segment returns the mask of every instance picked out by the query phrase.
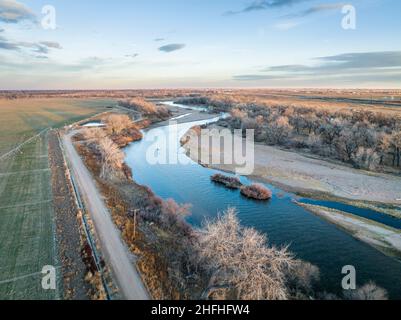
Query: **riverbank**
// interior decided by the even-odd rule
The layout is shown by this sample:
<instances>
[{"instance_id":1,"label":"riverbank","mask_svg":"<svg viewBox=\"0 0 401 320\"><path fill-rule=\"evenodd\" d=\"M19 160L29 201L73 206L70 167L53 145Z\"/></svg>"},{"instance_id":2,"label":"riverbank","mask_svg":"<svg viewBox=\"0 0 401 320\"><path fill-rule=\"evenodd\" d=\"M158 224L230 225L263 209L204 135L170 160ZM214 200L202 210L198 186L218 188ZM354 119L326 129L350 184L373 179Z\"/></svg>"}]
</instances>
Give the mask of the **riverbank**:
<instances>
[{"instance_id":1,"label":"riverbank","mask_svg":"<svg viewBox=\"0 0 401 320\"><path fill-rule=\"evenodd\" d=\"M296 202L300 206L329 222L348 232L356 238L372 246L381 251L385 254L396 258L401 259L401 232L398 230L373 221L337 210L324 207Z\"/></svg>"},{"instance_id":2,"label":"riverbank","mask_svg":"<svg viewBox=\"0 0 401 320\"><path fill-rule=\"evenodd\" d=\"M334 163L265 145L255 144L255 164L252 178L260 179L277 186L284 190L302 195L333 197L340 199L346 199L354 201L365 201L384 204L401 205L401 177L386 174L374 173L355 169ZM200 162L201 154L205 156L220 152L224 155L224 147L220 150L209 148L211 150L201 149L197 159L197 144L195 139L191 139L183 146L194 161ZM235 172L235 164L219 164L208 167L229 172ZM224 129L215 125L210 126L217 129ZM397 210L392 215L397 216Z\"/></svg>"},{"instance_id":3,"label":"riverbank","mask_svg":"<svg viewBox=\"0 0 401 320\"><path fill-rule=\"evenodd\" d=\"M399 297L400 291L395 282L399 283L400 265L397 261L383 254L374 248L354 238L331 223L326 222L312 214L308 211L292 202L295 194L287 193L272 186L273 198L267 202L258 202L239 196L238 191L229 190L210 181L210 176L220 172L192 163L162 163L153 165L148 163L146 154L150 148L154 147L154 140L146 138L131 145L125 149L126 157L126 163L131 169L136 183L148 186L156 194L164 199L172 198L178 203L192 203L191 214L186 220L196 228L202 227L205 220L212 220L229 207L234 207L238 209L238 217L243 225L254 227L269 238L275 246L290 246L290 250L298 257L319 267L321 274L321 287L328 292L332 292L341 296L341 287L338 278L343 265L354 265L358 271L358 279L361 284L372 280L382 287L388 289L392 298ZM165 126L144 131L145 137L152 137L156 134L168 138L173 142L195 125L204 125L211 121L199 121L170 126ZM240 177L242 183L247 185L255 182L244 177ZM184 157L182 148L178 152ZM176 135L177 130L181 135Z\"/></svg>"},{"instance_id":4,"label":"riverbank","mask_svg":"<svg viewBox=\"0 0 401 320\"><path fill-rule=\"evenodd\" d=\"M77 133L74 138L76 150L90 172L107 208L121 238L129 251L131 263L137 267L143 282L151 297L157 300L168 300L195 299L201 295L201 289L205 284L200 280L191 275L186 274L191 270L183 269L182 265L189 265L185 261L192 239L192 231L179 215L181 206L171 201L164 201L153 193L149 188L137 184L127 172L124 165L120 168L123 174L117 175L111 179L101 177L101 156L97 148L92 148L91 142L85 141L85 135ZM115 135L113 140L119 141L121 137L125 137L125 131L119 135ZM109 130L101 129L105 136L112 138ZM181 109L173 113L173 117L182 115ZM144 130L148 128L148 122L138 128ZM159 218L163 213L167 218ZM155 127L161 124L155 122Z\"/></svg>"}]
</instances>

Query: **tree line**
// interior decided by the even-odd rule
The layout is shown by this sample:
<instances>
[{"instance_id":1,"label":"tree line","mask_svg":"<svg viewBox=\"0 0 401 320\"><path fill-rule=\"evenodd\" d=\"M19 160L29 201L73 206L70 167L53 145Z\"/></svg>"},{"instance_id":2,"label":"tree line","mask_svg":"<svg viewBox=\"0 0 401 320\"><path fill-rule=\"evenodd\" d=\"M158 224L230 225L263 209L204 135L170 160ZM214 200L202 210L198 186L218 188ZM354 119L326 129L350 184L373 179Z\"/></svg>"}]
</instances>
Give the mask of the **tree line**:
<instances>
[{"instance_id":1,"label":"tree line","mask_svg":"<svg viewBox=\"0 0 401 320\"><path fill-rule=\"evenodd\" d=\"M228 112L232 115L231 119L222 121L221 124L232 129L254 129L257 142L310 152L326 158L336 159L352 165L357 168L375 171L399 171L401 167L401 116L394 112L373 111L372 109L360 107L340 108L332 110L326 107L314 107L289 105L276 103L272 104L267 103L262 100L222 95L214 95L185 98L178 101L185 104L200 104L209 106L211 111Z\"/></svg>"}]
</instances>

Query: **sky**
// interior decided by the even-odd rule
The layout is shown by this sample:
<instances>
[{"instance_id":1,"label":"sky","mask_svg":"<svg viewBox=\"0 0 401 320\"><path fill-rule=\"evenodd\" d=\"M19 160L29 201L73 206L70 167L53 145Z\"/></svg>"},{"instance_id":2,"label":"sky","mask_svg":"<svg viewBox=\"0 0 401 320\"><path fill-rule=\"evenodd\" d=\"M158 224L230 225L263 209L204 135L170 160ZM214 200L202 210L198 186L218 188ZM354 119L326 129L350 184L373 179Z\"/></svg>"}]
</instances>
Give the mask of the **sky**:
<instances>
[{"instance_id":1,"label":"sky","mask_svg":"<svg viewBox=\"0 0 401 320\"><path fill-rule=\"evenodd\" d=\"M132 89L155 88L205 88L218 87L231 88L254 87L279 88L401 88L401 0L389 0L318 1L312 0L83 0L0 0L0 90L71 89Z\"/></svg>"}]
</instances>

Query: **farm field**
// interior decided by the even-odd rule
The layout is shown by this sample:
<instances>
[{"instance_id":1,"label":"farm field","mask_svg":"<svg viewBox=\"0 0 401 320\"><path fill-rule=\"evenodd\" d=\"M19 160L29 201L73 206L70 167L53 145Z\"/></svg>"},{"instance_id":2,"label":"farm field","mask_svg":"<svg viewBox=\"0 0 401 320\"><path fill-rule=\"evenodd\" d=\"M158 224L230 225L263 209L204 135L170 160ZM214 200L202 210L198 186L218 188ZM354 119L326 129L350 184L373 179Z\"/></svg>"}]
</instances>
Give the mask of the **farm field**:
<instances>
[{"instance_id":1,"label":"farm field","mask_svg":"<svg viewBox=\"0 0 401 320\"><path fill-rule=\"evenodd\" d=\"M0 159L0 299L12 300L17 299L57 299L62 298L61 290L51 291L46 291L41 288L42 268L47 265L59 267L55 237L55 221L51 188L51 173L49 168L47 131L42 131L50 127L59 127L91 116L105 110L107 106L114 105L111 100L83 100L49 99L33 100L0 100L0 107L1 116L0 125L0 157L13 149L22 142L42 132L38 137L25 144L16 152Z\"/></svg>"},{"instance_id":2,"label":"farm field","mask_svg":"<svg viewBox=\"0 0 401 320\"><path fill-rule=\"evenodd\" d=\"M102 111L106 110L106 107L115 105L115 101L108 99L78 99L55 98L51 99L20 99L14 100L0 99L0 157L17 145L38 133L44 129L51 127L55 128L84 119Z\"/></svg>"}]
</instances>

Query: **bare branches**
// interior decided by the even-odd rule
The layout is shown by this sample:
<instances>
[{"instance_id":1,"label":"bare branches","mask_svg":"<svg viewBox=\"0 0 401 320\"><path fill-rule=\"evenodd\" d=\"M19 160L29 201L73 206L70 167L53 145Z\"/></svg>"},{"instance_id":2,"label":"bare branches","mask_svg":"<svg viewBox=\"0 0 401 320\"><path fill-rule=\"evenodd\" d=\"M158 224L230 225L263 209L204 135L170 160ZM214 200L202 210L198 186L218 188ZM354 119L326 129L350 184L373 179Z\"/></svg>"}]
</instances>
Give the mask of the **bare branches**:
<instances>
[{"instance_id":1,"label":"bare branches","mask_svg":"<svg viewBox=\"0 0 401 320\"><path fill-rule=\"evenodd\" d=\"M157 106L151 102L148 101L142 98L137 97L129 100L120 101L119 104L125 107L136 111L143 115L148 116L155 116L162 119L166 118L169 116L169 112L167 108L163 106Z\"/></svg>"},{"instance_id":2,"label":"bare branches","mask_svg":"<svg viewBox=\"0 0 401 320\"><path fill-rule=\"evenodd\" d=\"M101 155L101 160L102 164L100 177L107 179L111 179L114 177L122 175L122 165L124 161L124 154L112 140L107 137L104 137L97 142L98 149Z\"/></svg>"},{"instance_id":3,"label":"bare branches","mask_svg":"<svg viewBox=\"0 0 401 320\"><path fill-rule=\"evenodd\" d=\"M249 198L259 200L268 200L272 198L272 192L262 184L253 184L249 186L245 186L241 187L241 194Z\"/></svg>"},{"instance_id":4,"label":"bare branches","mask_svg":"<svg viewBox=\"0 0 401 320\"><path fill-rule=\"evenodd\" d=\"M235 209L230 208L214 222L207 222L204 229L199 238L199 252L202 262L207 269L210 275L209 287L206 291L206 296L210 297L217 286L224 298L247 299L255 300L262 299L274 300L279 299L285 299L289 297L286 285L286 271L293 265L293 258L286 248L268 247L265 236L250 228L245 228L240 225Z\"/></svg>"},{"instance_id":5,"label":"bare branches","mask_svg":"<svg viewBox=\"0 0 401 320\"><path fill-rule=\"evenodd\" d=\"M97 141L104 138L106 135L105 131L103 129L99 128L86 128L82 130L81 131L81 132L85 140L93 141Z\"/></svg>"},{"instance_id":6,"label":"bare branches","mask_svg":"<svg viewBox=\"0 0 401 320\"><path fill-rule=\"evenodd\" d=\"M386 290L382 288L377 286L374 282L370 282L355 290L346 291L344 294L345 298L349 300L388 300L388 294Z\"/></svg>"},{"instance_id":7,"label":"bare branches","mask_svg":"<svg viewBox=\"0 0 401 320\"><path fill-rule=\"evenodd\" d=\"M106 127L108 131L112 134L121 134L124 130L129 128L133 126L133 122L132 121L128 115L118 114L111 114L104 118L103 121L107 125Z\"/></svg>"}]
</instances>

